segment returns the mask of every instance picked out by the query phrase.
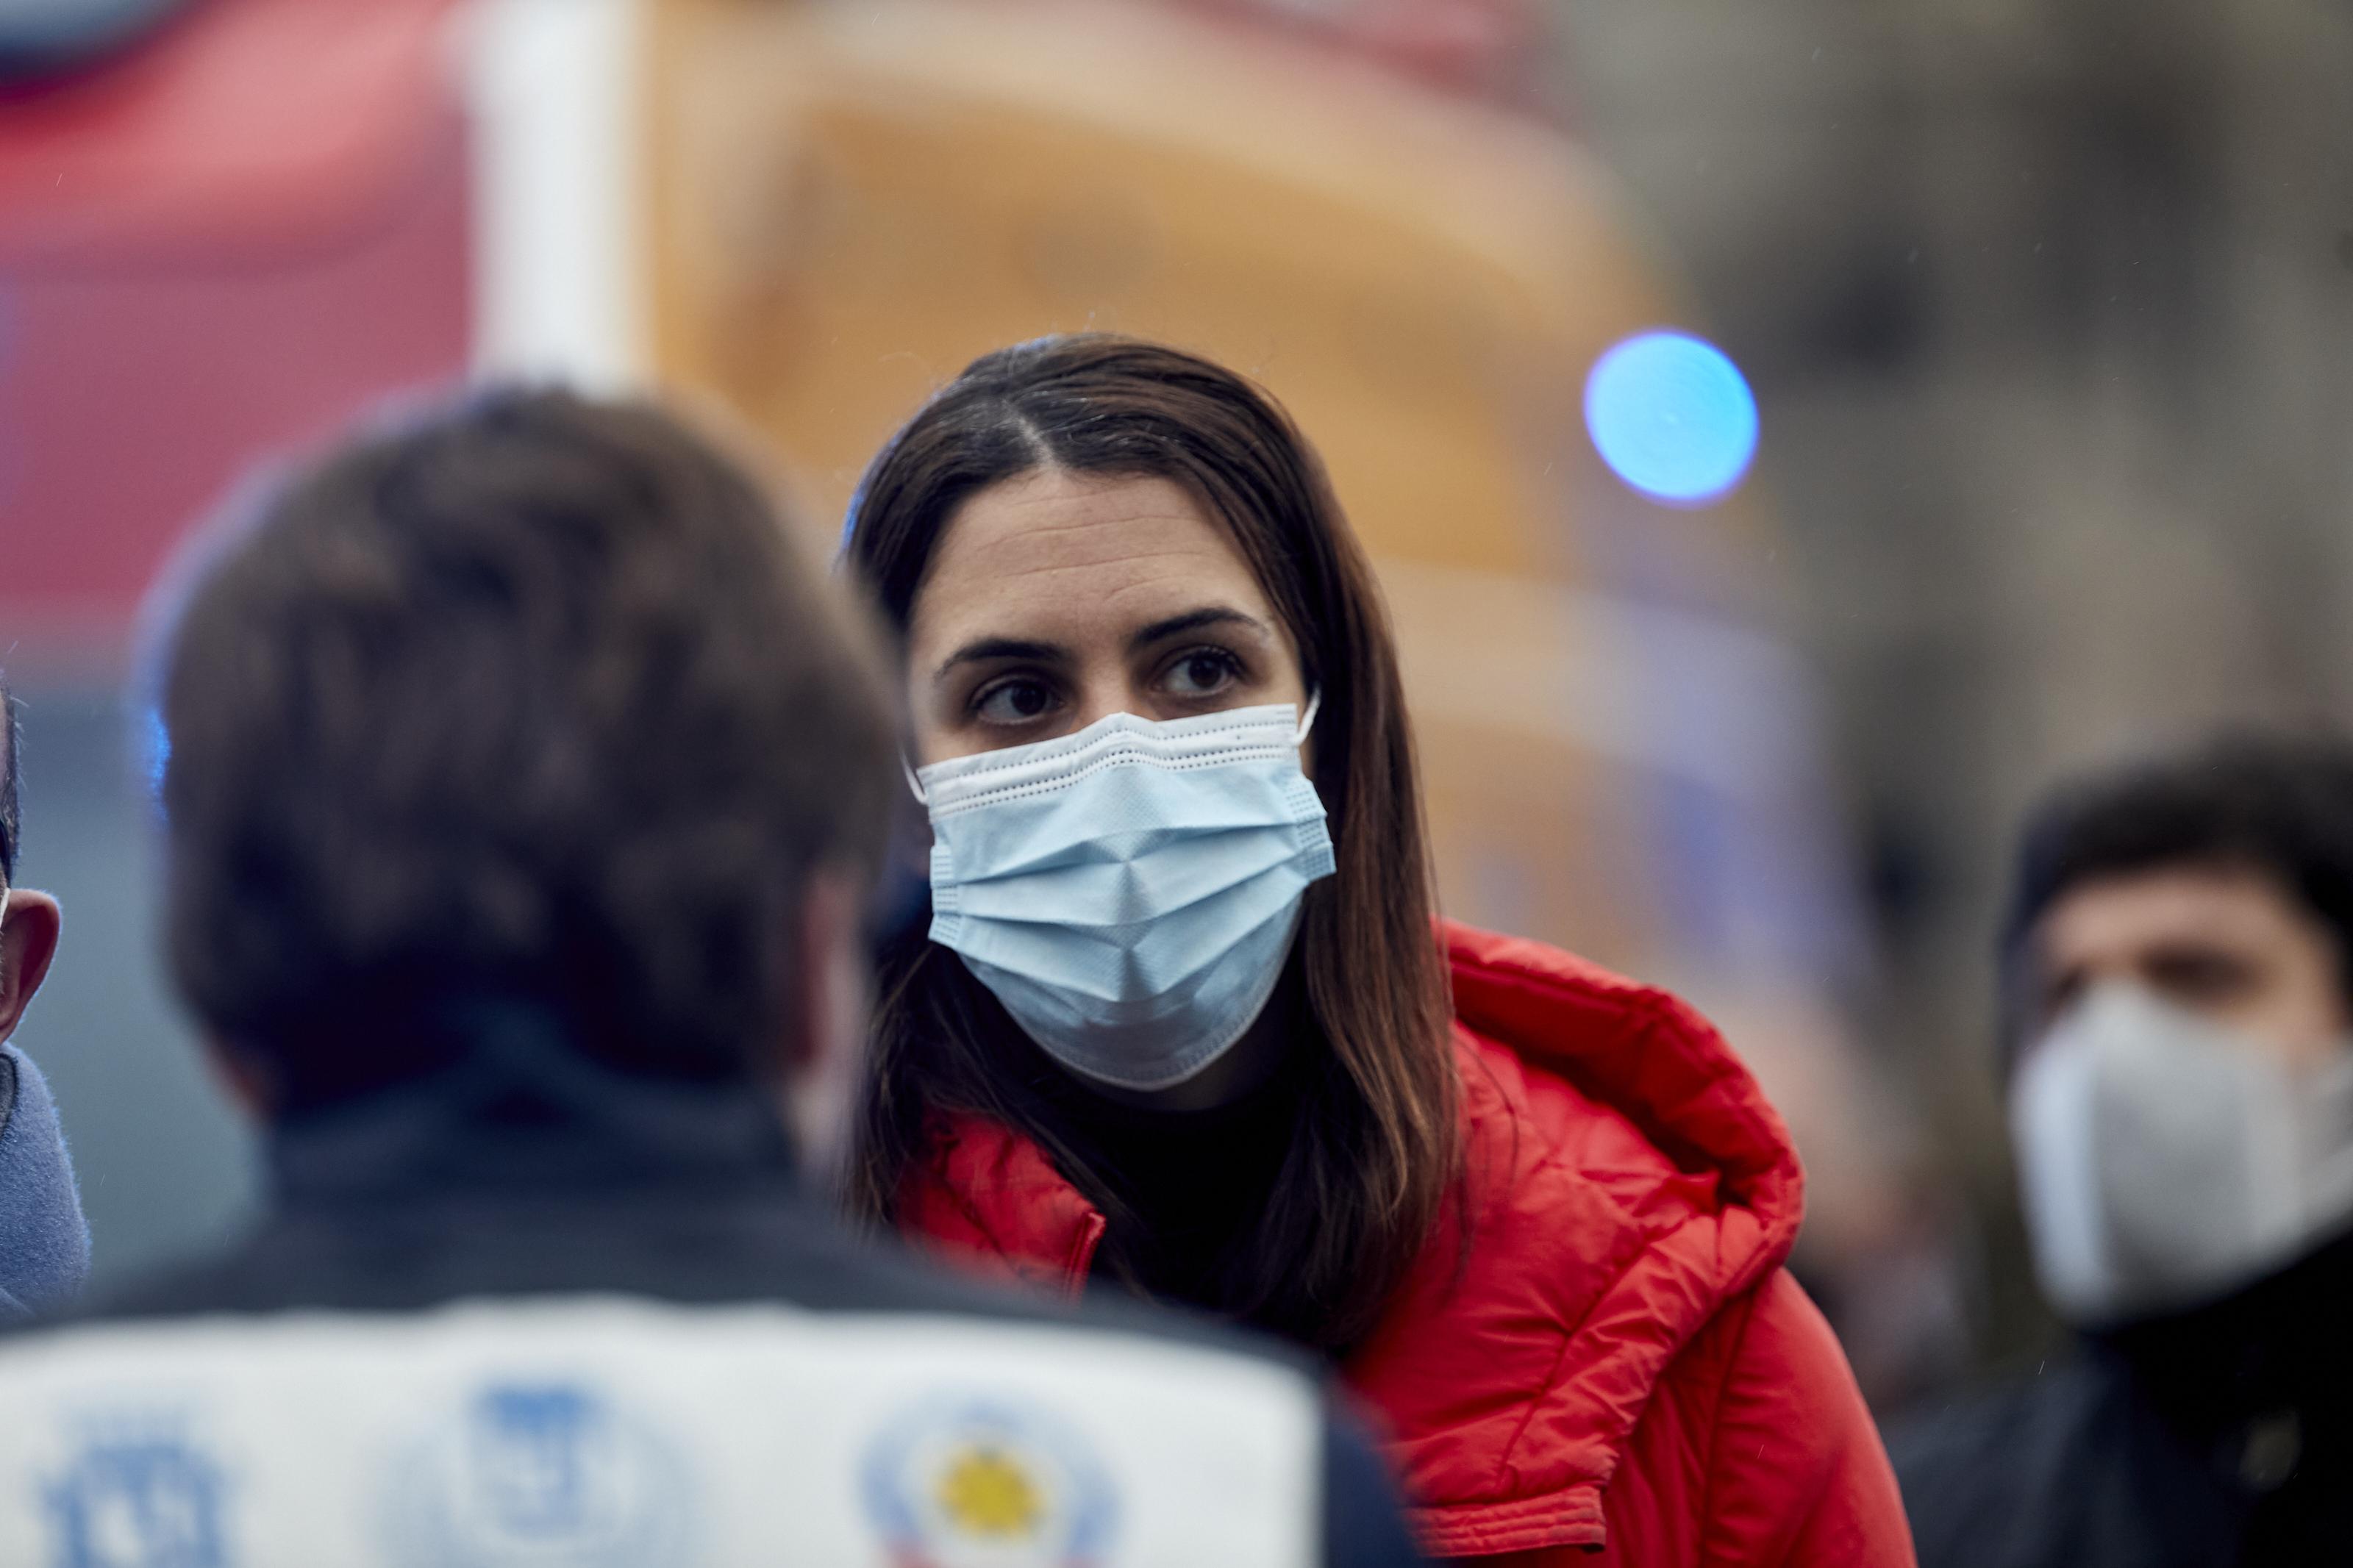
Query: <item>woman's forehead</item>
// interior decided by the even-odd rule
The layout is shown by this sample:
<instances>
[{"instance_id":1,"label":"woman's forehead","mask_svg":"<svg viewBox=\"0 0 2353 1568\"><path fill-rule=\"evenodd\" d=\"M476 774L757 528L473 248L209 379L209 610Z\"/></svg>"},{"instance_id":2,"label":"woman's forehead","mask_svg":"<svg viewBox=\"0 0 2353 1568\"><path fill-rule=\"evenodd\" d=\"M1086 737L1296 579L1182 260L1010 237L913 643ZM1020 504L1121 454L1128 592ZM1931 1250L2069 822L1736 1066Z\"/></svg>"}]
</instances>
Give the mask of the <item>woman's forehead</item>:
<instances>
[{"instance_id":1,"label":"woman's forehead","mask_svg":"<svg viewBox=\"0 0 2353 1568\"><path fill-rule=\"evenodd\" d=\"M1147 621L1219 603L1263 618L1270 614L1265 595L1229 533L1184 486L1157 478L1108 478L1048 469L995 486L968 500L951 519L912 607L911 626L920 659L925 648L982 636L1036 636L1041 624L1086 625Z\"/></svg>"},{"instance_id":2,"label":"woman's forehead","mask_svg":"<svg viewBox=\"0 0 2353 1568\"><path fill-rule=\"evenodd\" d=\"M1034 470L985 489L965 500L949 520L934 554L933 572L972 569L1011 557L1029 565L1080 565L1117 559L1153 545L1208 550L1240 559L1226 531L1190 490L1166 477L1084 475L1055 468Z\"/></svg>"}]
</instances>

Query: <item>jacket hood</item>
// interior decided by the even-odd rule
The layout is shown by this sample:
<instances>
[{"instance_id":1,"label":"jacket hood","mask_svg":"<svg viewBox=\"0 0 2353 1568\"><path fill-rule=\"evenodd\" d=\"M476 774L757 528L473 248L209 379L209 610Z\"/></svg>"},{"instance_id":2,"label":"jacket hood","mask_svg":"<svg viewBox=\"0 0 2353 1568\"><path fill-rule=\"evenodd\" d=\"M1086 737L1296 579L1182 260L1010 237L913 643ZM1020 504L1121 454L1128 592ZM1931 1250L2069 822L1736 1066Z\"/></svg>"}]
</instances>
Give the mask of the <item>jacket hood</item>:
<instances>
[{"instance_id":1,"label":"jacket hood","mask_svg":"<svg viewBox=\"0 0 2353 1568\"><path fill-rule=\"evenodd\" d=\"M1461 1188L1374 1331L1341 1370L1387 1425L1426 1548L1445 1557L1604 1543L1601 1494L1669 1366L1729 1300L1757 1285L1787 1258L1802 1217L1802 1174L1785 1127L1716 1030L1681 1000L1542 944L1440 922L1451 964L1467 1150ZM1029 1139L997 1125L965 1118L942 1127L930 1161L902 1196L902 1227L988 1269L1072 1292L1082 1286L1104 1221Z\"/></svg>"},{"instance_id":2,"label":"jacket hood","mask_svg":"<svg viewBox=\"0 0 2353 1568\"><path fill-rule=\"evenodd\" d=\"M1603 1542L1601 1494L1669 1366L1728 1301L1755 1288L1787 1258L1802 1217L1802 1173L1783 1124L1720 1035L1683 1001L1544 945L1448 923L1442 927L1451 963L1468 1142L1464 1184L1470 1245L1445 1221L1374 1335L1352 1358L1345 1374L1388 1418L1427 1544L1440 1555L1473 1555Z\"/></svg>"},{"instance_id":3,"label":"jacket hood","mask_svg":"<svg viewBox=\"0 0 2353 1568\"><path fill-rule=\"evenodd\" d=\"M1746 1289L1787 1258L1803 1218L1803 1172L1788 1131L1755 1079L1712 1024L1671 992L1624 978L1555 947L1440 921L1449 953L1458 1026L1477 1039L1504 1047L1524 1068L1563 1080L1593 1116L1631 1131L1650 1153L1619 1148L1632 1164L1710 1195L1692 1216L1719 1220L1732 1251L1712 1248L1713 1270L1728 1292Z\"/></svg>"}]
</instances>

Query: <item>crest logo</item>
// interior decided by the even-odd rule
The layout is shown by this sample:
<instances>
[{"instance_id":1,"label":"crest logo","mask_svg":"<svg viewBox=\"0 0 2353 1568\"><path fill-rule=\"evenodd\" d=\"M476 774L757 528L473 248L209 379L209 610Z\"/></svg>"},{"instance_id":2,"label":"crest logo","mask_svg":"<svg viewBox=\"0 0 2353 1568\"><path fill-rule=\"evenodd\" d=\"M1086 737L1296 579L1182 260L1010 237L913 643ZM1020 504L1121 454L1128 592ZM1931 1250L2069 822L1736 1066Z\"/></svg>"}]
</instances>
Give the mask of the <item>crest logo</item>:
<instances>
[{"instance_id":1,"label":"crest logo","mask_svg":"<svg viewBox=\"0 0 2353 1568\"><path fill-rule=\"evenodd\" d=\"M684 1468L671 1450L596 1393L573 1384L494 1384L478 1393L461 1417L430 1437L398 1468L393 1487L394 1521L405 1560L429 1568L628 1568L683 1560L688 1517Z\"/></svg>"},{"instance_id":2,"label":"crest logo","mask_svg":"<svg viewBox=\"0 0 2353 1568\"><path fill-rule=\"evenodd\" d=\"M871 1444L862 1468L861 1483L867 1508L897 1568L1090 1568L1103 1560L1116 1523L1116 1498L1109 1479L1076 1432L1046 1412L993 1396L927 1400L891 1422Z\"/></svg>"},{"instance_id":3,"label":"crest logo","mask_svg":"<svg viewBox=\"0 0 2353 1568\"><path fill-rule=\"evenodd\" d=\"M183 1438L169 1431L101 1436L89 1440L69 1467L44 1489L57 1568L227 1568L228 1564L223 1525L223 1478L218 1467Z\"/></svg>"}]
</instances>

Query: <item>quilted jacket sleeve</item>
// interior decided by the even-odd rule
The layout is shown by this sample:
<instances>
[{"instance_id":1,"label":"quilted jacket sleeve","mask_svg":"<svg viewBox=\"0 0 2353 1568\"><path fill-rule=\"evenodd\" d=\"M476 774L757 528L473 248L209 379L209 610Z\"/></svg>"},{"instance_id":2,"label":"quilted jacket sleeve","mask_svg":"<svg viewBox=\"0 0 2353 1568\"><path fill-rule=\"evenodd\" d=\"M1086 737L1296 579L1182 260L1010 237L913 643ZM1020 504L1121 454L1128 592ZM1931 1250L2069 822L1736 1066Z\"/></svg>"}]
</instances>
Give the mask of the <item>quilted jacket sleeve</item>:
<instances>
[{"instance_id":1,"label":"quilted jacket sleeve","mask_svg":"<svg viewBox=\"0 0 2353 1568\"><path fill-rule=\"evenodd\" d=\"M1837 1342L1819 1311L1786 1270L1778 1270L1756 1290L1726 1371L1709 1441L1700 1552L1701 1568L1912 1568L1915 1559L1897 1487L1876 1428Z\"/></svg>"},{"instance_id":2,"label":"quilted jacket sleeve","mask_svg":"<svg viewBox=\"0 0 2353 1568\"><path fill-rule=\"evenodd\" d=\"M1778 1269L1748 1294L1731 1302L1679 1361L1609 1490L1609 1541L1599 1552L1570 1546L1456 1561L1470 1568L1915 1568L1914 1552L1895 1481L1875 1427L1829 1324L1786 1270Z\"/></svg>"}]
</instances>

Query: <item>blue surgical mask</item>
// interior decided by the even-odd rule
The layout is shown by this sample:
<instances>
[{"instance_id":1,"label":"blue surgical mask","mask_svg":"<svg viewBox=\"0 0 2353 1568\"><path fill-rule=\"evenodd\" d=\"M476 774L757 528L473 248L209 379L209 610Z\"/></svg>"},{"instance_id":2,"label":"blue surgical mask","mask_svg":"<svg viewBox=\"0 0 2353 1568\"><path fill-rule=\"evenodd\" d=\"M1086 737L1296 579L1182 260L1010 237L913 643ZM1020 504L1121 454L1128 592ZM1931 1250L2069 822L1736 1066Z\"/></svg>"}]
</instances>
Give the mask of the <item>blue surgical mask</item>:
<instances>
[{"instance_id":1,"label":"blue surgical mask","mask_svg":"<svg viewBox=\"0 0 2353 1568\"><path fill-rule=\"evenodd\" d=\"M1196 1076L1239 1041L1270 1000L1296 931L1305 888L1335 868L1324 806L1300 764L1298 747L1314 718L1314 703L1300 721L1290 705L1256 706L1161 723L1116 713L1071 735L948 761L922 769L915 782L934 824L932 940L955 952L1039 1047L1075 1074L1132 1090L1165 1089Z\"/></svg>"}]
</instances>

